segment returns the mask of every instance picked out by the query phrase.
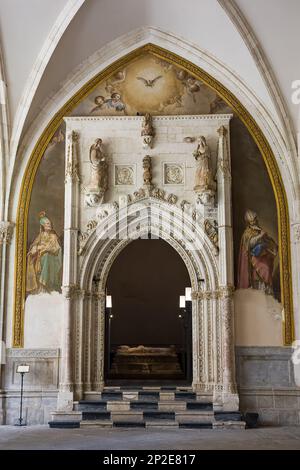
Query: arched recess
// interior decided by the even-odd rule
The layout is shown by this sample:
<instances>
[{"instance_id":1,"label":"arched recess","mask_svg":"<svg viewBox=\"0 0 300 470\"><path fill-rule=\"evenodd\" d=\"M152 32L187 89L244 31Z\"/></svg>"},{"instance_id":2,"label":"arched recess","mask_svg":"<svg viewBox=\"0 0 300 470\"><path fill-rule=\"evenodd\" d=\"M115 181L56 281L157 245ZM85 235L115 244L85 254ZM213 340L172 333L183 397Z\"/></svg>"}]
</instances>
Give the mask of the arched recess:
<instances>
[{"instance_id":1,"label":"arched recess","mask_svg":"<svg viewBox=\"0 0 300 470\"><path fill-rule=\"evenodd\" d=\"M76 328L76 339L73 343L74 392L76 397L81 397L83 392L102 390L104 385L105 288L110 269L119 254L133 239L151 236L162 239L171 245L183 260L190 277L192 289L192 346L193 368L193 388L211 394L222 387L222 350L223 344L221 312L221 300L218 281L218 267L213 251L213 246L201 226L201 222L196 223L191 220L185 225L186 237L182 238L181 211L166 203L150 198L131 204L128 209L119 213L117 222L121 228L113 240L109 235L116 222L115 214L110 215L91 235L81 257L78 295L80 299L79 307L76 311L76 325L83 325L83 328ZM136 217L131 228L128 223L128 214L132 216L135 212Z\"/></svg>"},{"instance_id":2,"label":"arched recess","mask_svg":"<svg viewBox=\"0 0 300 470\"><path fill-rule=\"evenodd\" d=\"M112 63L84 85L55 115L46 128L35 146L26 168L22 183L17 213L15 272L15 292L13 334L13 347L23 347L24 323L24 310L27 236L28 212L30 199L35 176L40 162L48 144L61 123L63 118L101 82L110 76L133 59L146 52L180 67L210 87L230 106L245 125L256 143L263 157L272 185L276 199L279 231L278 235L280 251L280 269L282 292L282 301L284 309L284 329L283 334L284 344L288 345L292 343L294 335L291 272L290 238L289 225L289 214L286 194L280 172L274 154L268 141L253 117L237 98L222 84L198 66L174 53L153 44L147 44L133 51Z\"/></svg>"}]
</instances>

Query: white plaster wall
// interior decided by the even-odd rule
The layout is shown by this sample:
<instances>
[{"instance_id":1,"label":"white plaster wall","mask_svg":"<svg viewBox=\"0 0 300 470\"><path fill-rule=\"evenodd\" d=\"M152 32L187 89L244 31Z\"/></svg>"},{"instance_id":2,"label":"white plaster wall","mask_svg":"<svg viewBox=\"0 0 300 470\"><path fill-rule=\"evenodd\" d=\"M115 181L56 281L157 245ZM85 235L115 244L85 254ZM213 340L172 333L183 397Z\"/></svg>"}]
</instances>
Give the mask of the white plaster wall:
<instances>
[{"instance_id":1,"label":"white plaster wall","mask_svg":"<svg viewBox=\"0 0 300 470\"><path fill-rule=\"evenodd\" d=\"M238 289L234 295L235 321L235 342L237 346L283 346L283 341L282 306L279 302L270 295L266 295L261 291L253 289Z\"/></svg>"},{"instance_id":2,"label":"white plaster wall","mask_svg":"<svg viewBox=\"0 0 300 470\"><path fill-rule=\"evenodd\" d=\"M63 305L64 299L63 295L53 291L50 295L45 293L41 294L28 296L25 303L24 348L60 348L61 344L61 338L63 322Z\"/></svg>"}]
</instances>

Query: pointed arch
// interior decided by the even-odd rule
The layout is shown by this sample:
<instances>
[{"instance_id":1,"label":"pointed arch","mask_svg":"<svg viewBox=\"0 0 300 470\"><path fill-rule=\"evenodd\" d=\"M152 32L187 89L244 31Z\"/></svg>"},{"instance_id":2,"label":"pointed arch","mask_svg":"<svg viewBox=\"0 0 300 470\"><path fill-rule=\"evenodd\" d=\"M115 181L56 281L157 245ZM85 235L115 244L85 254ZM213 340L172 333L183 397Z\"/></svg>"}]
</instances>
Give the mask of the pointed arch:
<instances>
[{"instance_id":1,"label":"pointed arch","mask_svg":"<svg viewBox=\"0 0 300 470\"><path fill-rule=\"evenodd\" d=\"M61 123L63 118L101 82L119 69L146 52L180 67L203 82L217 93L230 106L245 125L256 143L263 157L273 188L277 205L279 233L281 283L282 287L282 301L284 308L284 344L291 344L294 335L291 273L290 237L289 224L289 211L284 184L274 153L268 140L254 118L238 98L219 81L199 66L173 52L153 43L147 43L133 50L116 60L111 56L111 63L107 65L95 76L91 79L70 98L53 117L36 144L32 152L25 171L20 192L17 214L16 246L15 261L15 293L13 335L13 347L22 347L23 343L26 257L28 214L30 199L35 176L40 162L49 142ZM265 111L265 127L268 128L270 116ZM240 93L245 95L245 85L240 83Z\"/></svg>"}]
</instances>

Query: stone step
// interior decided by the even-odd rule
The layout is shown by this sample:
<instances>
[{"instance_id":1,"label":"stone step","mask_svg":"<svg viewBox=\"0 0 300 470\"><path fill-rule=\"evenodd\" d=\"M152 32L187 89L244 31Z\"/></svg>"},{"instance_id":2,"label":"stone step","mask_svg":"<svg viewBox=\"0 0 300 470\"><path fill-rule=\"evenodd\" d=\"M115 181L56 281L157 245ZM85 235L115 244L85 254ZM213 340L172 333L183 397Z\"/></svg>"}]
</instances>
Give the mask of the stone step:
<instances>
[{"instance_id":1,"label":"stone step","mask_svg":"<svg viewBox=\"0 0 300 470\"><path fill-rule=\"evenodd\" d=\"M104 400L110 401L113 400L122 400L123 398L123 393L120 391L103 391L101 394L101 399Z\"/></svg>"},{"instance_id":2,"label":"stone step","mask_svg":"<svg viewBox=\"0 0 300 470\"><path fill-rule=\"evenodd\" d=\"M114 421L113 423L113 427L132 428L145 428L145 422L143 421Z\"/></svg>"},{"instance_id":3,"label":"stone step","mask_svg":"<svg viewBox=\"0 0 300 470\"><path fill-rule=\"evenodd\" d=\"M173 400L169 401L164 400L158 402L158 409L161 411L173 411L177 412L178 411L182 411L186 410L186 402L182 401L177 401Z\"/></svg>"},{"instance_id":4,"label":"stone step","mask_svg":"<svg viewBox=\"0 0 300 470\"><path fill-rule=\"evenodd\" d=\"M60 420L58 421L49 421L48 423L50 428L68 429L75 428L80 428L80 421L76 421L74 420L66 421Z\"/></svg>"},{"instance_id":5,"label":"stone step","mask_svg":"<svg viewBox=\"0 0 300 470\"><path fill-rule=\"evenodd\" d=\"M212 403L208 403L202 402L196 400L194 401L187 401L186 404L186 409L189 410L195 410L212 411L213 409L213 405Z\"/></svg>"},{"instance_id":6,"label":"stone step","mask_svg":"<svg viewBox=\"0 0 300 470\"><path fill-rule=\"evenodd\" d=\"M76 403L75 409L81 411L103 411L107 410L107 401L103 400L96 401L88 400L80 400L77 405Z\"/></svg>"},{"instance_id":7,"label":"stone step","mask_svg":"<svg viewBox=\"0 0 300 470\"><path fill-rule=\"evenodd\" d=\"M111 413L108 411L83 411L82 414L82 419L85 420L91 421L92 420L110 420L111 416Z\"/></svg>"},{"instance_id":8,"label":"stone step","mask_svg":"<svg viewBox=\"0 0 300 470\"><path fill-rule=\"evenodd\" d=\"M159 400L160 396L160 392L158 391L147 391L143 390L138 392L138 399L141 400L148 400L150 401Z\"/></svg>"},{"instance_id":9,"label":"stone step","mask_svg":"<svg viewBox=\"0 0 300 470\"><path fill-rule=\"evenodd\" d=\"M143 415L144 420L148 421L151 420L175 420L175 412L173 411L145 411L144 410Z\"/></svg>"},{"instance_id":10,"label":"stone step","mask_svg":"<svg viewBox=\"0 0 300 470\"><path fill-rule=\"evenodd\" d=\"M180 422L179 424L179 428L200 429L213 429L213 424L210 422Z\"/></svg>"},{"instance_id":11,"label":"stone step","mask_svg":"<svg viewBox=\"0 0 300 470\"><path fill-rule=\"evenodd\" d=\"M85 420L80 422L80 427L95 427L108 428L112 428L113 426L113 422L110 420Z\"/></svg>"},{"instance_id":12,"label":"stone step","mask_svg":"<svg viewBox=\"0 0 300 470\"><path fill-rule=\"evenodd\" d=\"M210 422L215 421L213 412L205 411L178 411L175 416L175 420L179 423L184 422Z\"/></svg>"},{"instance_id":13,"label":"stone step","mask_svg":"<svg viewBox=\"0 0 300 470\"><path fill-rule=\"evenodd\" d=\"M145 427L148 428L162 428L166 429L173 428L178 428L179 426L177 422L172 420L163 419L163 420L158 419L156 420L145 421Z\"/></svg>"},{"instance_id":14,"label":"stone step","mask_svg":"<svg viewBox=\"0 0 300 470\"><path fill-rule=\"evenodd\" d=\"M197 396L195 392L183 391L176 391L175 394L175 400L196 400L197 398Z\"/></svg>"},{"instance_id":15,"label":"stone step","mask_svg":"<svg viewBox=\"0 0 300 470\"><path fill-rule=\"evenodd\" d=\"M214 413L215 420L218 421L224 421L222 422L229 421L242 421L242 416L240 412L236 412L216 411Z\"/></svg>"},{"instance_id":16,"label":"stone step","mask_svg":"<svg viewBox=\"0 0 300 470\"><path fill-rule=\"evenodd\" d=\"M130 404L130 409L135 410L146 410L150 409L153 410L158 410L159 404L158 405L159 401L137 400L135 401L131 401Z\"/></svg>"}]
</instances>

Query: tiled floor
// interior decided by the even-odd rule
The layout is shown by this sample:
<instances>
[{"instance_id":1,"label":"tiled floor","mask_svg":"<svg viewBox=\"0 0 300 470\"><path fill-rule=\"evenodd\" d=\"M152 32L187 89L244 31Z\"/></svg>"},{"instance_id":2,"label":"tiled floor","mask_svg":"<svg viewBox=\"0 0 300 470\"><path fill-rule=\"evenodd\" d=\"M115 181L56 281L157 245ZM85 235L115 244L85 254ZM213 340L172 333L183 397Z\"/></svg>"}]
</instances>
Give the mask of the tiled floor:
<instances>
[{"instance_id":1,"label":"tiled floor","mask_svg":"<svg viewBox=\"0 0 300 470\"><path fill-rule=\"evenodd\" d=\"M51 429L47 426L35 426L19 428L12 426L0 426L0 449L5 450L17 449L70 450L80 449L109 450L137 450L141 449L154 450L169 450L232 449L300 449L300 427L261 428L242 431L236 430L225 431L217 430L194 430L178 429L174 430L106 429L97 428L73 429Z\"/></svg>"}]
</instances>

